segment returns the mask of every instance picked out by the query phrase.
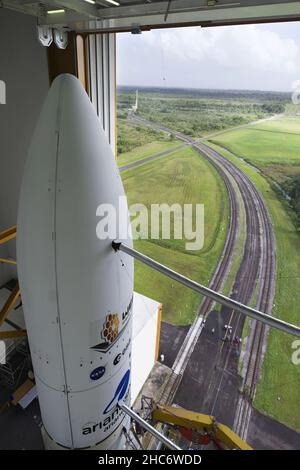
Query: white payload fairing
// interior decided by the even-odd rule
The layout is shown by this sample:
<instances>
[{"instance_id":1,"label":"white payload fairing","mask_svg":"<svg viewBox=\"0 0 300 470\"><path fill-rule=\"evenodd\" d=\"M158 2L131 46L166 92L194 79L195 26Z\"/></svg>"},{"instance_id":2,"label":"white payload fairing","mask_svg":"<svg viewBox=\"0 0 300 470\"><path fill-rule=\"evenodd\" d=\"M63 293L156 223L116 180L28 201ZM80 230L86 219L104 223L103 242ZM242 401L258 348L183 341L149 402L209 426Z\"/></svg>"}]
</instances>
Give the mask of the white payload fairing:
<instances>
[{"instance_id":1,"label":"white payload fairing","mask_svg":"<svg viewBox=\"0 0 300 470\"><path fill-rule=\"evenodd\" d=\"M128 424L128 419L118 404L130 402L130 365L132 330L133 260L129 256L116 254L111 247L112 239L97 239L98 207L102 204L112 205L121 224L128 221L128 213L119 214L119 198L125 195L113 154L90 100L77 79L70 75L61 75L53 83L46 100L35 130L25 168L20 196L17 231L17 248L18 274L29 341L44 429L45 448L88 448L96 446L107 449L120 448L122 444L122 428ZM130 235L120 238L131 246ZM123 226L118 228L121 234L127 233Z\"/></svg>"}]
</instances>

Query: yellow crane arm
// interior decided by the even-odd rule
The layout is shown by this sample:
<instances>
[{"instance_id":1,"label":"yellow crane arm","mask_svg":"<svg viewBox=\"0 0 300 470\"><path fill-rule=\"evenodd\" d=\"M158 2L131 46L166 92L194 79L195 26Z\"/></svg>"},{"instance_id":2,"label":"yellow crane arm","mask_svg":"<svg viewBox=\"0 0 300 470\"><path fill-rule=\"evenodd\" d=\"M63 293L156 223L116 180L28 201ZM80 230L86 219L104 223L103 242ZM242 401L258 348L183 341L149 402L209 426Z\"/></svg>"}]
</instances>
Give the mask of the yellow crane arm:
<instances>
[{"instance_id":1,"label":"yellow crane arm","mask_svg":"<svg viewBox=\"0 0 300 470\"><path fill-rule=\"evenodd\" d=\"M213 433L215 438L226 445L226 447L230 449L253 450L252 448L227 426L216 422L212 416L195 412L177 407L161 405L157 404L152 413L152 417L154 421L166 423L175 425L196 431L204 431Z\"/></svg>"}]
</instances>

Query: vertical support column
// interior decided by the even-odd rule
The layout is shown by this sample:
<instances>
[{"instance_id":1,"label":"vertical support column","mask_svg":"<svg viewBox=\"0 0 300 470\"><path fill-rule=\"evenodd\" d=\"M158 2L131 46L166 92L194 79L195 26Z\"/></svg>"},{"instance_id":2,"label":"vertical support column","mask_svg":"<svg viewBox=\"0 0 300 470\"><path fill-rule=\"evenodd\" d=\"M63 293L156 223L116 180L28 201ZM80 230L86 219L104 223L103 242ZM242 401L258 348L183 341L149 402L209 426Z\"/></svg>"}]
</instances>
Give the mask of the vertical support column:
<instances>
[{"instance_id":1,"label":"vertical support column","mask_svg":"<svg viewBox=\"0 0 300 470\"><path fill-rule=\"evenodd\" d=\"M87 56L87 37L85 36L77 35L76 38L76 44L77 66L77 75L83 86L86 91L88 92L88 82L87 69L88 65Z\"/></svg>"},{"instance_id":2,"label":"vertical support column","mask_svg":"<svg viewBox=\"0 0 300 470\"><path fill-rule=\"evenodd\" d=\"M68 46L64 49L60 49L53 43L47 48L48 64L49 77L50 85L55 78L59 75L63 73L69 73L77 76L76 46L75 34L71 32L68 35Z\"/></svg>"},{"instance_id":3,"label":"vertical support column","mask_svg":"<svg viewBox=\"0 0 300 470\"><path fill-rule=\"evenodd\" d=\"M99 34L89 35L87 44L88 52L88 60L89 92L91 100L95 108L114 153L115 153L116 137L116 64L115 41L116 39L115 34Z\"/></svg>"}]
</instances>

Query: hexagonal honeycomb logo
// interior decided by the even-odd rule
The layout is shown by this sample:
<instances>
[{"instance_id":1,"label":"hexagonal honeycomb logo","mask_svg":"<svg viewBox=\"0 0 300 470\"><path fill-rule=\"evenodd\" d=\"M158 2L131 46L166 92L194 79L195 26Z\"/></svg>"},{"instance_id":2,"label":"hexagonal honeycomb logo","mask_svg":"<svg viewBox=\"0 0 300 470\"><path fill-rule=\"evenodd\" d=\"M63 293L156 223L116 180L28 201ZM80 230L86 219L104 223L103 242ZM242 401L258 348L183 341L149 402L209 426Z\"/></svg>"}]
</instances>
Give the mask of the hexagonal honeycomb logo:
<instances>
[{"instance_id":1,"label":"hexagonal honeycomb logo","mask_svg":"<svg viewBox=\"0 0 300 470\"><path fill-rule=\"evenodd\" d=\"M106 353L113 345L117 339L124 329L119 333L120 320L118 314L108 314L105 318L103 325L99 332L99 335L102 341L102 342L90 348L98 352Z\"/></svg>"},{"instance_id":2,"label":"hexagonal honeycomb logo","mask_svg":"<svg viewBox=\"0 0 300 470\"><path fill-rule=\"evenodd\" d=\"M109 343L111 343L117 338L119 331L119 319L117 314L110 314L106 316L106 318L101 334L102 339Z\"/></svg>"},{"instance_id":3,"label":"hexagonal honeycomb logo","mask_svg":"<svg viewBox=\"0 0 300 470\"><path fill-rule=\"evenodd\" d=\"M120 316L116 313L111 313L107 314L101 328L101 323L99 326L99 338L103 341L93 346L89 349L103 353L107 353L116 342L119 337L127 330L126 326L128 323L132 309L133 298L131 298L130 302L126 309ZM93 328L93 338L94 336L94 332L95 328Z\"/></svg>"}]
</instances>

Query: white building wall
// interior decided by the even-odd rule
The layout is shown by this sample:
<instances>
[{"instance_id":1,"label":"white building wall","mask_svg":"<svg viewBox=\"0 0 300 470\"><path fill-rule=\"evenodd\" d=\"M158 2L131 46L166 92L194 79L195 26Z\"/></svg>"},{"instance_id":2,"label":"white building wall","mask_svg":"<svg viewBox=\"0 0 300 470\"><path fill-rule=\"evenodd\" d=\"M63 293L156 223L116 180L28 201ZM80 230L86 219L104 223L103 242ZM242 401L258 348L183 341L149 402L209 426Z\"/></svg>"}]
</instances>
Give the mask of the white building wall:
<instances>
[{"instance_id":1,"label":"white building wall","mask_svg":"<svg viewBox=\"0 0 300 470\"><path fill-rule=\"evenodd\" d=\"M6 82L6 104L0 104L0 230L16 224L19 193L23 169L30 141L40 109L49 87L47 59L46 49L41 46L37 39L35 18L8 10L0 9L0 79ZM10 278L15 272L15 267L0 264L0 284ZM15 241L11 241L7 245L0 247L0 254L15 257Z\"/></svg>"},{"instance_id":2,"label":"white building wall","mask_svg":"<svg viewBox=\"0 0 300 470\"><path fill-rule=\"evenodd\" d=\"M115 84L116 77L115 72L115 34L97 34L89 36L88 43L88 53L89 83L89 92L91 100L95 108L114 153L115 151L115 142L116 138L115 131L116 107Z\"/></svg>"},{"instance_id":3,"label":"white building wall","mask_svg":"<svg viewBox=\"0 0 300 470\"><path fill-rule=\"evenodd\" d=\"M152 369L156 361L156 347L159 340L160 304L153 300L138 293L134 292L133 305L133 331L131 367L132 371L131 394L131 403L134 403Z\"/></svg>"}]
</instances>

